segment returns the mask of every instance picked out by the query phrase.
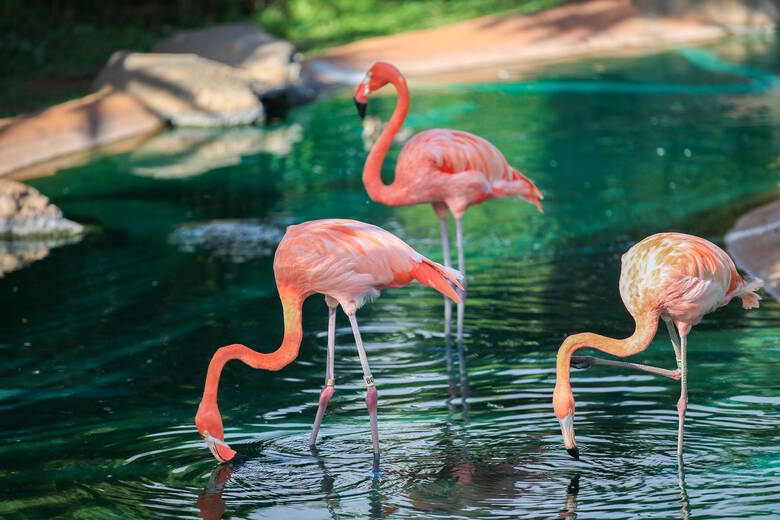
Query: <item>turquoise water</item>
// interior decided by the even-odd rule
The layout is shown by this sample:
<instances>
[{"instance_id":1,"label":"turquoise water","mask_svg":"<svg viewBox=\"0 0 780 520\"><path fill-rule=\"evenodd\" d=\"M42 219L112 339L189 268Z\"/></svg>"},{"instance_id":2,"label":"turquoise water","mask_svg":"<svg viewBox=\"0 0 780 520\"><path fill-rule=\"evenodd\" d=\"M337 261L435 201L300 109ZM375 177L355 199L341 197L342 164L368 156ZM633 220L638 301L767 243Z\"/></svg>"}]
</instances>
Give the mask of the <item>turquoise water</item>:
<instances>
[{"instance_id":1,"label":"turquoise water","mask_svg":"<svg viewBox=\"0 0 780 520\"><path fill-rule=\"evenodd\" d=\"M494 200L469 210L464 221L469 286L462 357L443 335L441 296L419 285L387 292L357 313L378 390L383 476L372 479L370 433L360 369L348 321L339 314L336 341L336 392L327 412L316 453L306 445L325 371L327 310L321 297L311 297L304 306L304 336L299 359L278 373L261 372L235 362L225 369L219 398L229 442L252 459L236 468L217 466L195 430L194 417L209 359L217 347L238 341L269 352L282 341L281 310L272 276L272 253L286 225L316 218L347 216L390 229L430 258L441 259L437 222L430 207L385 208L368 200L359 177L365 153L360 125L348 92L297 109L269 128L223 132L169 131L152 138L137 149L31 181L70 216L93 229L82 242L53 249L47 257L1 278L0 453L0 517L7 518L630 518L777 518L780 501L779 305L766 295L760 309L745 312L736 302L706 317L689 336L690 379L684 480L680 480L675 453L678 382L601 366L573 374L580 462L565 453L551 405L556 350L565 335L586 330L625 338L633 325L618 296L619 255L651 232L672 230L698 234L718 243L740 213L778 196L780 144L780 46L773 36L639 58L598 60L546 69L528 81L424 88L414 86L409 122L414 131L445 125L481 134L494 144L545 193L544 216L520 200ZM663 330L637 361L672 369L675 355ZM388 117L395 98L381 96L370 103L368 113ZM385 169L389 179L399 146L394 147Z\"/></svg>"}]
</instances>

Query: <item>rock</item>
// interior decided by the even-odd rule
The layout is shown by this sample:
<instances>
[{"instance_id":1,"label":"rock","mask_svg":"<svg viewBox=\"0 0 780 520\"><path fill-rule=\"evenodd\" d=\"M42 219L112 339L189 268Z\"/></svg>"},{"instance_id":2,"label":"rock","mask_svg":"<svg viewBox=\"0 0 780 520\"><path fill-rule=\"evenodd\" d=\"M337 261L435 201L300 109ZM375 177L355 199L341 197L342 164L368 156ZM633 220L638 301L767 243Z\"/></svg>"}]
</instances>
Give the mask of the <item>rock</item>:
<instances>
[{"instance_id":1,"label":"rock","mask_svg":"<svg viewBox=\"0 0 780 520\"><path fill-rule=\"evenodd\" d=\"M734 226L725 237L727 249L739 267L747 271L753 276L763 280L764 284L763 288L773 296L776 300L780 301L780 199L755 209L740 217Z\"/></svg>"},{"instance_id":2,"label":"rock","mask_svg":"<svg viewBox=\"0 0 780 520\"><path fill-rule=\"evenodd\" d=\"M313 97L313 92L303 75L300 61L295 48L288 42L278 39L248 23L236 23L220 25L203 29L182 32L161 42L154 48L154 52L167 53L190 53L243 70L255 81L253 87L256 94L263 99L284 94L288 103L298 103Z\"/></svg>"},{"instance_id":3,"label":"rock","mask_svg":"<svg viewBox=\"0 0 780 520\"><path fill-rule=\"evenodd\" d=\"M48 161L63 160L75 153L89 154L94 148L152 132L160 128L165 123L127 92L107 91L59 104L35 114L0 122L0 175L12 172Z\"/></svg>"},{"instance_id":4,"label":"rock","mask_svg":"<svg viewBox=\"0 0 780 520\"><path fill-rule=\"evenodd\" d=\"M214 169L240 163L243 156L265 153L277 155L287 155L294 144L302 139L302 127L296 124L271 130L250 126L230 129L188 128L180 128L157 134L146 141L130 153L131 170L133 174L161 179L185 178L201 174Z\"/></svg>"},{"instance_id":5,"label":"rock","mask_svg":"<svg viewBox=\"0 0 780 520\"><path fill-rule=\"evenodd\" d=\"M140 100L144 105L164 119L177 126L229 126L250 124L263 119L264 115L263 105L255 94L252 86L254 82L246 72L236 68L191 54L131 53L121 51L114 54L96 80L96 87L110 86L128 91Z\"/></svg>"},{"instance_id":6,"label":"rock","mask_svg":"<svg viewBox=\"0 0 780 520\"><path fill-rule=\"evenodd\" d=\"M64 218L60 209L50 203L49 199L33 188L12 180L0 179L0 237L13 238L38 237L63 237L76 236L82 234L84 230L82 225Z\"/></svg>"},{"instance_id":7,"label":"rock","mask_svg":"<svg viewBox=\"0 0 780 520\"><path fill-rule=\"evenodd\" d=\"M737 31L743 28L759 29L764 28L773 29L780 20L780 6L775 0L633 0L633 4L644 12L653 15L680 17L695 19L727 27Z\"/></svg>"},{"instance_id":8,"label":"rock","mask_svg":"<svg viewBox=\"0 0 780 520\"><path fill-rule=\"evenodd\" d=\"M258 258L263 258L272 256L284 234L284 227L270 225L254 220L216 220L208 222L187 224L174 231L169 238L170 243L177 246L181 251L190 253L199 252L206 254L212 257L224 258L235 263L239 263Z\"/></svg>"}]
</instances>

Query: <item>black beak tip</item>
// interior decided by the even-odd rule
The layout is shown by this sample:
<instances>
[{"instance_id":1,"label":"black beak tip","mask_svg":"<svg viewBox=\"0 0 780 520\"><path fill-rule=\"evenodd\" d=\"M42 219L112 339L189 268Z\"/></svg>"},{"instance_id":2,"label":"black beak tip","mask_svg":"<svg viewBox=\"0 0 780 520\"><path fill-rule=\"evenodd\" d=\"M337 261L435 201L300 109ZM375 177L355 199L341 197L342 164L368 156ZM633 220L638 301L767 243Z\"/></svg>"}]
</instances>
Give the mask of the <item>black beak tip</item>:
<instances>
[{"instance_id":1,"label":"black beak tip","mask_svg":"<svg viewBox=\"0 0 780 520\"><path fill-rule=\"evenodd\" d=\"M576 460L580 460L579 450L577 446L573 446L575 447L569 448L568 447L567 451L571 457L572 457Z\"/></svg>"},{"instance_id":2,"label":"black beak tip","mask_svg":"<svg viewBox=\"0 0 780 520\"><path fill-rule=\"evenodd\" d=\"M356 98L353 98L354 101L359 115L362 119L364 118L366 113L367 103L363 103L359 102Z\"/></svg>"},{"instance_id":3,"label":"black beak tip","mask_svg":"<svg viewBox=\"0 0 780 520\"><path fill-rule=\"evenodd\" d=\"M227 463L231 465L241 464L247 462L249 459L249 457L237 452Z\"/></svg>"}]
</instances>

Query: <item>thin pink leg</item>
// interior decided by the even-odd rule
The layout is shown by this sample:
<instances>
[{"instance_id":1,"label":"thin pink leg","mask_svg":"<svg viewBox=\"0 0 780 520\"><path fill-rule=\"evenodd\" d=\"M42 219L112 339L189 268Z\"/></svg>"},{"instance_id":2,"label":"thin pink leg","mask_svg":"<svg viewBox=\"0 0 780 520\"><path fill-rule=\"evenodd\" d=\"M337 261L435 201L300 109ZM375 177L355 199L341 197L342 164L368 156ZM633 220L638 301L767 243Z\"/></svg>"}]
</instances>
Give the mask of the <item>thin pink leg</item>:
<instances>
[{"instance_id":1,"label":"thin pink leg","mask_svg":"<svg viewBox=\"0 0 780 520\"><path fill-rule=\"evenodd\" d=\"M592 356L572 356L571 361L571 367L578 369L586 369L596 365L603 365L634 369L648 372L678 380L681 378L681 372L679 369L675 370L669 370L641 364L604 359Z\"/></svg>"},{"instance_id":2,"label":"thin pink leg","mask_svg":"<svg viewBox=\"0 0 780 520\"><path fill-rule=\"evenodd\" d=\"M677 404L678 414L678 438L677 451L678 459L682 457L684 423L688 400L687 391L687 355L686 351L687 343L687 330L684 334L682 330L680 332L680 349L681 389L681 394ZM681 327L678 324L678 329Z\"/></svg>"},{"instance_id":3,"label":"thin pink leg","mask_svg":"<svg viewBox=\"0 0 780 520\"><path fill-rule=\"evenodd\" d=\"M377 404L378 396L373 377L369 366L356 319L354 314L348 314L349 317L364 375L364 381L367 386L366 403L370 418L374 456L374 471L378 471L379 456L380 452L379 447L378 429L377 414Z\"/></svg>"},{"instance_id":4,"label":"thin pink leg","mask_svg":"<svg viewBox=\"0 0 780 520\"><path fill-rule=\"evenodd\" d=\"M318 434L328 403L335 391L334 363L335 349L335 329L336 307L329 305L328 344L325 384L320 394L317 414L310 437L310 446L314 446L316 442Z\"/></svg>"},{"instance_id":5,"label":"thin pink leg","mask_svg":"<svg viewBox=\"0 0 780 520\"><path fill-rule=\"evenodd\" d=\"M446 214L443 216L439 216L441 237L443 252L443 262L446 267L451 267L451 258L446 219ZM445 335L450 335L450 326L452 310L452 301L446 296L444 296L445 314L444 312L445 331Z\"/></svg>"},{"instance_id":6,"label":"thin pink leg","mask_svg":"<svg viewBox=\"0 0 780 520\"><path fill-rule=\"evenodd\" d=\"M456 239L458 251L458 270L462 273L463 277L462 285L464 289L457 289L457 293L461 301L464 302L467 294L467 281L465 269L463 242L462 222L460 218L455 218L456 228Z\"/></svg>"}]
</instances>

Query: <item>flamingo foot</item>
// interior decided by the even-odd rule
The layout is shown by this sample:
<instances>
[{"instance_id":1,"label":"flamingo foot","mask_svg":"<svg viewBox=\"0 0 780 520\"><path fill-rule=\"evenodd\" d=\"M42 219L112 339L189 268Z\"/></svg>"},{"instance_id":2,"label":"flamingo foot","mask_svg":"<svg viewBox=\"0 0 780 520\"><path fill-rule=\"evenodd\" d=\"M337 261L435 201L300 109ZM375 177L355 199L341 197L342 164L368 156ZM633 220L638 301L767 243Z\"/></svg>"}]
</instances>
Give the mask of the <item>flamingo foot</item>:
<instances>
[{"instance_id":1,"label":"flamingo foot","mask_svg":"<svg viewBox=\"0 0 780 520\"><path fill-rule=\"evenodd\" d=\"M372 474L373 478L377 479L383 475L379 468L380 464L380 454L378 453L374 453L373 460L372 470Z\"/></svg>"},{"instance_id":2,"label":"flamingo foot","mask_svg":"<svg viewBox=\"0 0 780 520\"><path fill-rule=\"evenodd\" d=\"M669 377L671 377L671 378L679 381L681 378L682 373L681 369L676 369L672 371Z\"/></svg>"},{"instance_id":3,"label":"flamingo foot","mask_svg":"<svg viewBox=\"0 0 780 520\"><path fill-rule=\"evenodd\" d=\"M318 434L327 406L335 391L335 387L332 385L325 385L320 393L318 410L311 434L309 443L310 447L314 446L317 440Z\"/></svg>"}]
</instances>

